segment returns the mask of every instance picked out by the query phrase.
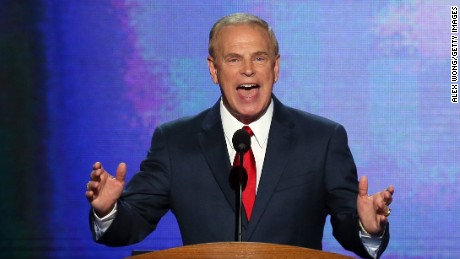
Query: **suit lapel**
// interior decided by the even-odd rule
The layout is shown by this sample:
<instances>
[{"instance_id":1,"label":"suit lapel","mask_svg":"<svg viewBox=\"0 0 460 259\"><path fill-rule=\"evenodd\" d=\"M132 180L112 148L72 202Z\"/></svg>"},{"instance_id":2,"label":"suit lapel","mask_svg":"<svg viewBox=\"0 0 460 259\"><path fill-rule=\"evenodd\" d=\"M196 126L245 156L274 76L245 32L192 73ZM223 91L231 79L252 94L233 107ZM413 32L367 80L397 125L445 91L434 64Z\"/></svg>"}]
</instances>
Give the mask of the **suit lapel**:
<instances>
[{"instance_id":1,"label":"suit lapel","mask_svg":"<svg viewBox=\"0 0 460 259\"><path fill-rule=\"evenodd\" d=\"M230 187L229 177L231 166L228 155L223 128L220 116L220 111L219 102L217 102L210 110L203 121L202 130L198 137L201 150L208 164L213 175L233 210L236 211L236 204L235 191Z\"/></svg>"},{"instance_id":2,"label":"suit lapel","mask_svg":"<svg viewBox=\"0 0 460 259\"><path fill-rule=\"evenodd\" d=\"M289 151L293 138L291 131L293 124L290 120L289 114L285 106L280 103L274 96L273 98L275 103L273 119L270 127L270 131L268 140L268 144L264 161L263 169L258 189L256 200L250 222L245 236L245 240L249 240L265 210L268 205L272 195L283 173L289 158Z\"/></svg>"},{"instance_id":3,"label":"suit lapel","mask_svg":"<svg viewBox=\"0 0 460 259\"><path fill-rule=\"evenodd\" d=\"M250 222L248 223L243 214L243 225L246 229L243 234L244 240L249 240L265 210L268 205L272 195L283 173L289 158L289 150L293 140L293 136L291 130L293 123L285 106L273 96L275 107L268 140L268 144L261 177L254 207ZM231 187L229 181L229 175L231 168L221 120L219 102L217 102L210 110L203 121L202 130L198 137L201 150L209 166L212 173L233 211L237 211L235 191Z\"/></svg>"}]
</instances>

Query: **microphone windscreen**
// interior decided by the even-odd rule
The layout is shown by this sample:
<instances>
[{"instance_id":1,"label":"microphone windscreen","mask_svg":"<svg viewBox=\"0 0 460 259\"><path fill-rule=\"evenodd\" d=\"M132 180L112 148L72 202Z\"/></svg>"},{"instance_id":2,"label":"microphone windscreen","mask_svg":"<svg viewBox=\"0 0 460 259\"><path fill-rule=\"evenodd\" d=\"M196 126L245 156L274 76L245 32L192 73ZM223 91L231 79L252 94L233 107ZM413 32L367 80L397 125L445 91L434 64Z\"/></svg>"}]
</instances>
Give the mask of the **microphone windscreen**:
<instances>
[{"instance_id":1,"label":"microphone windscreen","mask_svg":"<svg viewBox=\"0 0 460 259\"><path fill-rule=\"evenodd\" d=\"M237 152L243 152L243 153L249 150L251 145L251 138L249 134L246 130L242 129L240 129L236 131L233 136L232 141L234 147Z\"/></svg>"},{"instance_id":2,"label":"microphone windscreen","mask_svg":"<svg viewBox=\"0 0 460 259\"><path fill-rule=\"evenodd\" d=\"M234 166L233 168L232 166L231 172L229 176L229 181L232 188L232 189L237 190L239 190L239 185L241 182L242 188L243 192L244 191L246 187L248 179L248 176L246 171L244 167L240 166Z\"/></svg>"}]
</instances>

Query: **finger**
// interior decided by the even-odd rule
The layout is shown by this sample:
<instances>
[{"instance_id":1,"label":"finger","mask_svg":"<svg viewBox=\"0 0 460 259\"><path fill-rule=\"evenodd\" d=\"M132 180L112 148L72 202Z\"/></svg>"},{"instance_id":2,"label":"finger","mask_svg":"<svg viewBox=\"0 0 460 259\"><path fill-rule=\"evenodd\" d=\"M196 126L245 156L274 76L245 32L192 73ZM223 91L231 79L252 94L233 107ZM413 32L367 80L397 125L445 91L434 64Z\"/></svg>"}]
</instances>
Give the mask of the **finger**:
<instances>
[{"instance_id":1,"label":"finger","mask_svg":"<svg viewBox=\"0 0 460 259\"><path fill-rule=\"evenodd\" d=\"M127 168L126 164L123 162L119 164L117 168L116 175L116 179L122 182L126 181L125 180L125 179Z\"/></svg>"},{"instance_id":2,"label":"finger","mask_svg":"<svg viewBox=\"0 0 460 259\"><path fill-rule=\"evenodd\" d=\"M359 196L368 196L368 180L366 176L362 176L360 179L359 184Z\"/></svg>"},{"instance_id":3,"label":"finger","mask_svg":"<svg viewBox=\"0 0 460 259\"><path fill-rule=\"evenodd\" d=\"M378 211L378 214L386 216L386 217L390 215L391 210L387 205L383 205Z\"/></svg>"},{"instance_id":4,"label":"finger","mask_svg":"<svg viewBox=\"0 0 460 259\"><path fill-rule=\"evenodd\" d=\"M388 186L386 190L389 192L390 192L391 195L393 195L395 190L394 187L395 186L390 185L389 188Z\"/></svg>"},{"instance_id":5,"label":"finger","mask_svg":"<svg viewBox=\"0 0 460 259\"><path fill-rule=\"evenodd\" d=\"M102 174L103 176L104 172L106 172L101 164L99 163L100 166L96 167L96 170L93 166L93 170L90 175L90 179L95 181L99 181Z\"/></svg>"},{"instance_id":6,"label":"finger","mask_svg":"<svg viewBox=\"0 0 460 259\"><path fill-rule=\"evenodd\" d=\"M378 193L374 196L375 198L375 200L379 209L385 213L387 213L386 212L388 208L386 201L385 195L386 193L385 191L383 192Z\"/></svg>"},{"instance_id":7,"label":"finger","mask_svg":"<svg viewBox=\"0 0 460 259\"><path fill-rule=\"evenodd\" d=\"M94 184L91 184L95 181L89 181L86 185L87 190L91 190L92 189L92 185Z\"/></svg>"},{"instance_id":8,"label":"finger","mask_svg":"<svg viewBox=\"0 0 460 259\"><path fill-rule=\"evenodd\" d=\"M97 193L99 185L100 185L100 182L96 181L89 181L86 185L87 191L91 191L94 193L92 194Z\"/></svg>"},{"instance_id":9,"label":"finger","mask_svg":"<svg viewBox=\"0 0 460 259\"><path fill-rule=\"evenodd\" d=\"M86 190L85 195L89 202L91 203L95 198L97 192L97 188L100 182L90 181L86 184Z\"/></svg>"},{"instance_id":10,"label":"finger","mask_svg":"<svg viewBox=\"0 0 460 259\"><path fill-rule=\"evenodd\" d=\"M390 203L391 205L392 199L393 201L392 195L393 197L394 191L395 191L393 186L390 186L386 189L385 194L385 198L387 201L388 206Z\"/></svg>"},{"instance_id":11,"label":"finger","mask_svg":"<svg viewBox=\"0 0 460 259\"><path fill-rule=\"evenodd\" d=\"M85 192L85 196L90 203L93 199L93 192L89 190Z\"/></svg>"},{"instance_id":12,"label":"finger","mask_svg":"<svg viewBox=\"0 0 460 259\"><path fill-rule=\"evenodd\" d=\"M390 205L392 203L393 197L392 199L392 194L388 191L387 190L383 192L383 200L386 205Z\"/></svg>"},{"instance_id":13,"label":"finger","mask_svg":"<svg viewBox=\"0 0 460 259\"><path fill-rule=\"evenodd\" d=\"M392 197L394 192L394 188L393 186L389 186L387 189L382 192L382 198L385 205L389 205L391 204L393 199Z\"/></svg>"},{"instance_id":14,"label":"finger","mask_svg":"<svg viewBox=\"0 0 460 259\"><path fill-rule=\"evenodd\" d=\"M100 169L93 170L95 169L93 169L90 174L90 178L91 180L95 180L99 177L98 176L96 171Z\"/></svg>"},{"instance_id":15,"label":"finger","mask_svg":"<svg viewBox=\"0 0 460 259\"><path fill-rule=\"evenodd\" d=\"M97 162L93 164L93 170L96 170L102 168L102 164L99 162Z\"/></svg>"},{"instance_id":16,"label":"finger","mask_svg":"<svg viewBox=\"0 0 460 259\"><path fill-rule=\"evenodd\" d=\"M382 227L387 224L388 220L388 217L383 215L379 215L378 221L379 219L380 224Z\"/></svg>"},{"instance_id":17,"label":"finger","mask_svg":"<svg viewBox=\"0 0 460 259\"><path fill-rule=\"evenodd\" d=\"M390 216L391 210L389 206L389 203L386 203L384 199L380 198L380 199L377 197L381 196L379 197L383 196L381 194L377 196L376 200L378 199L381 201L376 201L377 209L377 214L379 214L381 216L387 217L386 218Z\"/></svg>"}]
</instances>

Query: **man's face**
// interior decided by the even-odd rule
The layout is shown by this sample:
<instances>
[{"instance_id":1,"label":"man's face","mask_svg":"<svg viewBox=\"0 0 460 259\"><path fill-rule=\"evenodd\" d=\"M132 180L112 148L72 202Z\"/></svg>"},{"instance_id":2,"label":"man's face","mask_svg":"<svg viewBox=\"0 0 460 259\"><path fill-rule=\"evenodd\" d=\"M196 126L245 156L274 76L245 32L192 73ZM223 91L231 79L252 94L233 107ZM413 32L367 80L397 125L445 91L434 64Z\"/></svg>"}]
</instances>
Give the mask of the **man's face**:
<instances>
[{"instance_id":1,"label":"man's face","mask_svg":"<svg viewBox=\"0 0 460 259\"><path fill-rule=\"evenodd\" d=\"M280 59L279 55L275 56L273 52L268 33L260 26L248 24L242 24L238 25L229 25L222 28L218 35L215 47L215 59L209 56L208 61L209 70L214 83L219 84L223 98L223 103L233 116L243 123L248 124L256 120L262 116L268 107L270 103L273 87L278 78L279 66Z\"/></svg>"}]
</instances>

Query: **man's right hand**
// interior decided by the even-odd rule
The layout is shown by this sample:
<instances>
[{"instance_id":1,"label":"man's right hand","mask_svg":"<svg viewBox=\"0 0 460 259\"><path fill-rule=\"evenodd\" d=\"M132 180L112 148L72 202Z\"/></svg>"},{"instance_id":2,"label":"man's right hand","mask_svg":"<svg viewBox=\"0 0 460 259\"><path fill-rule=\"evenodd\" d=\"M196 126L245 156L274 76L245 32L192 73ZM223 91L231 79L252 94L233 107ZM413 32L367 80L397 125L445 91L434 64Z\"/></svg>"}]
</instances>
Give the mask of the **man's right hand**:
<instances>
[{"instance_id":1,"label":"man's right hand","mask_svg":"<svg viewBox=\"0 0 460 259\"><path fill-rule=\"evenodd\" d=\"M104 170L100 162L96 162L93 166L93 170L90 175L90 180L87 184L87 190L85 195L97 215L102 218L111 212L122 193L125 182L126 170L126 163L119 163L116 173L116 177L114 177Z\"/></svg>"}]
</instances>

